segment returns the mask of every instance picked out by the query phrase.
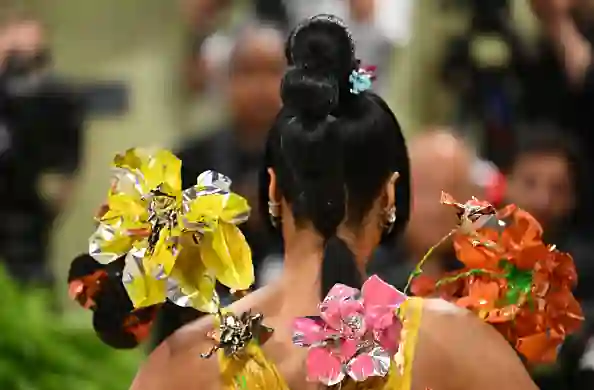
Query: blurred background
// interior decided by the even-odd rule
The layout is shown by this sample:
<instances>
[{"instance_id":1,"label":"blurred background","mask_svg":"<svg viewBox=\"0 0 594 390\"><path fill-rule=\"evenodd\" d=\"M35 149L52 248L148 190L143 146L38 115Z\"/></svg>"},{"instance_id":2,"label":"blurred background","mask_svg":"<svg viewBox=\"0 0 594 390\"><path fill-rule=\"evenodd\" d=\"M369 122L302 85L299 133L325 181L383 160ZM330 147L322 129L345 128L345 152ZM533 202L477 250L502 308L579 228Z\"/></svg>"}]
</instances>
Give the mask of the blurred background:
<instances>
[{"instance_id":1,"label":"blurred background","mask_svg":"<svg viewBox=\"0 0 594 390\"><path fill-rule=\"evenodd\" d=\"M371 269L401 287L413 265L454 224L453 216L438 203L442 189L462 200L474 195L499 205L511 201L533 213L546 228L546 240L573 254L580 278L576 293L588 313L594 305L593 201L594 99L594 2L589 0L103 0L0 0L0 209L0 261L4 270L0 283L0 388L4 390L126 389L144 353L112 351L95 339L88 314L67 302L67 276L70 260L86 250L95 212L105 195L109 181L109 164L115 153L134 146L160 146L174 149L184 162L183 180L188 187L202 170L215 169L233 178L236 190L256 204L257 172L266 132L280 105L279 83L284 71L284 38L300 19L319 13L333 13L345 19L351 28L362 64L377 66L376 92L387 98L408 136L414 183L414 209L410 227L402 241L379 249ZM565 343L559 364L534 373L542 389L591 389L594 372L594 324L590 318L582 333ZM269 282L282 268L279 243L264 230L256 216L243 229L253 249L259 285ZM456 265L450 249L444 248L431 263L429 272L439 274ZM172 319L161 319L162 337L179 325Z\"/></svg>"}]
</instances>

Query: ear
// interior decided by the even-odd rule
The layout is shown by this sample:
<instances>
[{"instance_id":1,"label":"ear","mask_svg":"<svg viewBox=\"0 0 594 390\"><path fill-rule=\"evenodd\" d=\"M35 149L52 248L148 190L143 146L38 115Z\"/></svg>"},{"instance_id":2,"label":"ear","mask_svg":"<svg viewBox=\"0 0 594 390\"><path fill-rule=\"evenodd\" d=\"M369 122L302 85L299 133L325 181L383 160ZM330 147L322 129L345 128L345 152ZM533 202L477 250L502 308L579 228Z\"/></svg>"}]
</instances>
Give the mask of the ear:
<instances>
[{"instance_id":1,"label":"ear","mask_svg":"<svg viewBox=\"0 0 594 390\"><path fill-rule=\"evenodd\" d=\"M277 190L277 184L276 175L273 169L268 167L267 171L269 175L269 184L268 193L269 201L275 203L280 203L281 200Z\"/></svg>"},{"instance_id":2,"label":"ear","mask_svg":"<svg viewBox=\"0 0 594 390\"><path fill-rule=\"evenodd\" d=\"M384 196L386 200L385 206L388 210L396 206L395 204L396 200L395 187L396 182L400 176L398 172L394 172L388 179L385 184L384 189Z\"/></svg>"}]
</instances>

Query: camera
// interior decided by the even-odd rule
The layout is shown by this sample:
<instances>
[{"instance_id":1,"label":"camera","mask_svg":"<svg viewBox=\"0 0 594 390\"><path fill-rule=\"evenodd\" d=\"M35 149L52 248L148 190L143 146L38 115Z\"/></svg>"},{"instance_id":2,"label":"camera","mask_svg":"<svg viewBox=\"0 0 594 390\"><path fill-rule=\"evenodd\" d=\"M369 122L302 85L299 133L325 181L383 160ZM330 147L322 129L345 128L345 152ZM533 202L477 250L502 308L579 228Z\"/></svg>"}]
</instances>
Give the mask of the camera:
<instances>
[{"instance_id":1,"label":"camera","mask_svg":"<svg viewBox=\"0 0 594 390\"><path fill-rule=\"evenodd\" d=\"M4 103L29 102L36 101L43 102L61 100L78 101L86 118L107 116L122 115L126 113L129 107L129 95L127 86L123 82L113 81L102 81L94 82L69 80L54 73L50 70L51 60L51 53L47 49L32 55L25 55L16 51L8 53L3 68L0 72L0 106Z\"/></svg>"}]
</instances>

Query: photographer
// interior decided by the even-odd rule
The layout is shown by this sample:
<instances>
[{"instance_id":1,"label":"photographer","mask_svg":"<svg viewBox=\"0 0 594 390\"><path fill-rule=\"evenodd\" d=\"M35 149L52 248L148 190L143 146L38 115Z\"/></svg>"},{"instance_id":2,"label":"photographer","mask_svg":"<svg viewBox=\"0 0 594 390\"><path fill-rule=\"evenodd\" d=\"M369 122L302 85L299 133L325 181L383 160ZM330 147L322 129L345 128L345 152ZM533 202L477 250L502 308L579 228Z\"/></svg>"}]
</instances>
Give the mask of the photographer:
<instances>
[{"instance_id":1,"label":"photographer","mask_svg":"<svg viewBox=\"0 0 594 390\"><path fill-rule=\"evenodd\" d=\"M73 175L78 165L79 143L79 133L83 121L82 108L74 94L53 78L49 70L50 60L44 29L38 20L22 18L10 20L0 28L0 200L0 212L3 218L0 224L0 259L11 275L21 282L48 285L52 279L47 262L47 251L48 235L52 222L68 202Z\"/></svg>"}]
</instances>

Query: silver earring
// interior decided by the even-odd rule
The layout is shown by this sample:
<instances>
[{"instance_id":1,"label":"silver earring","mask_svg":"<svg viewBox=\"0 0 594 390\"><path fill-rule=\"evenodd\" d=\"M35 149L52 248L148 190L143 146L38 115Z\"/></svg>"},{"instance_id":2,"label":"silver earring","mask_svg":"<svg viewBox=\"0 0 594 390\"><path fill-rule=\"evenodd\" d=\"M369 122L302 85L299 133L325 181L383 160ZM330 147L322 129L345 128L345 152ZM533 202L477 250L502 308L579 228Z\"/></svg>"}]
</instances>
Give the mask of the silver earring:
<instances>
[{"instance_id":1,"label":"silver earring","mask_svg":"<svg viewBox=\"0 0 594 390\"><path fill-rule=\"evenodd\" d=\"M268 210L270 221L270 222L274 228L278 227L280 223L281 219L280 214L280 203L276 202L269 201L268 204Z\"/></svg>"},{"instance_id":2,"label":"silver earring","mask_svg":"<svg viewBox=\"0 0 594 390\"><path fill-rule=\"evenodd\" d=\"M384 229L386 234L389 234L392 230L396 221L396 209L393 205L389 210L386 211L386 219L384 225Z\"/></svg>"}]
</instances>

